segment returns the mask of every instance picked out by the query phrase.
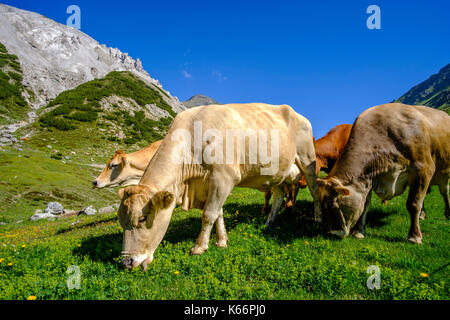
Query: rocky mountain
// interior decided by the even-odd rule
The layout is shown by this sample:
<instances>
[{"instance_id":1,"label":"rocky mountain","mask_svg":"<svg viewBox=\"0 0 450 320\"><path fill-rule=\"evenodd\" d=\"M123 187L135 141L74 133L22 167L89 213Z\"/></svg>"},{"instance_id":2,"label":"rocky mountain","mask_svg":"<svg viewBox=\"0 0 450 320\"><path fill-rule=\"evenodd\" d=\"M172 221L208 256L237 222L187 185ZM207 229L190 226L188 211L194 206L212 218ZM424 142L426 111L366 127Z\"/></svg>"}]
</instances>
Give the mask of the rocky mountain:
<instances>
[{"instance_id":1,"label":"rocky mountain","mask_svg":"<svg viewBox=\"0 0 450 320\"><path fill-rule=\"evenodd\" d=\"M85 82L104 77L112 71L129 71L138 77L148 85L163 90L161 84L150 76L143 68L141 61L133 58L117 49L108 47L100 44L89 36L78 30L56 22L39 14L0 4L0 41L5 46L9 53L17 56L23 71L23 84L26 89L34 92L35 98L29 103L33 110L43 106L62 92L76 87ZM185 109L176 97L172 97L168 92L164 91L165 102L170 105L175 112L179 112Z\"/></svg>"},{"instance_id":2,"label":"rocky mountain","mask_svg":"<svg viewBox=\"0 0 450 320\"><path fill-rule=\"evenodd\" d=\"M192 97L186 101L183 102L184 105L189 108L206 105L216 104L220 104L220 103L211 98L204 95L200 95L200 94Z\"/></svg>"},{"instance_id":3,"label":"rocky mountain","mask_svg":"<svg viewBox=\"0 0 450 320\"><path fill-rule=\"evenodd\" d=\"M413 105L424 105L443 110L450 111L450 64L448 64L439 71L438 73L433 75L426 80L411 89L396 101Z\"/></svg>"}]
</instances>

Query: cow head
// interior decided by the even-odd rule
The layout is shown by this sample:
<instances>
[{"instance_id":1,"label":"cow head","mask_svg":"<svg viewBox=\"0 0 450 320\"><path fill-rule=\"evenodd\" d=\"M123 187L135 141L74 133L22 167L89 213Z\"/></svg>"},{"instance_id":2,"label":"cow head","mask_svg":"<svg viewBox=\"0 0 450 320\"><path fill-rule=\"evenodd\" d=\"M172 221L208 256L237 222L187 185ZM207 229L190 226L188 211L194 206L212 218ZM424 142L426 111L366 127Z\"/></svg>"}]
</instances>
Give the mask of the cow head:
<instances>
[{"instance_id":1,"label":"cow head","mask_svg":"<svg viewBox=\"0 0 450 320\"><path fill-rule=\"evenodd\" d=\"M119 190L119 196L122 200L118 213L119 221L123 229L123 237L122 256L124 266L128 268L136 268L142 264L145 271L148 264L153 261L153 254L165 235L175 206L174 195L166 191L156 192L143 185L131 186Z\"/></svg>"},{"instance_id":2,"label":"cow head","mask_svg":"<svg viewBox=\"0 0 450 320\"><path fill-rule=\"evenodd\" d=\"M364 210L365 202L361 193L351 186L343 186L341 182L333 177L329 179L317 179L317 184L319 188L319 197L324 213L324 219L330 230L331 234L343 238L348 236L352 227L355 225Z\"/></svg>"},{"instance_id":3,"label":"cow head","mask_svg":"<svg viewBox=\"0 0 450 320\"><path fill-rule=\"evenodd\" d=\"M108 162L105 167L101 173L93 182L93 187L96 188L114 187L121 186L127 186L134 185L138 184L144 172L132 166L128 158L128 155L119 150L117 150L114 155Z\"/></svg>"}]
</instances>

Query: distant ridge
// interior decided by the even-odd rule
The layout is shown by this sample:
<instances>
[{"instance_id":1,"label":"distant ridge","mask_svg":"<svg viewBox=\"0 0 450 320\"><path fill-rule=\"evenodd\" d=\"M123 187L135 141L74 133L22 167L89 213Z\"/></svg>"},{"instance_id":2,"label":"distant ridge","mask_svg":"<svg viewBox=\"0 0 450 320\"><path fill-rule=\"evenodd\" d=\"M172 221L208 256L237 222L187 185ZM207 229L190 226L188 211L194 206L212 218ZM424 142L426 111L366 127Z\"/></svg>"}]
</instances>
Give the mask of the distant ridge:
<instances>
[{"instance_id":1,"label":"distant ridge","mask_svg":"<svg viewBox=\"0 0 450 320\"><path fill-rule=\"evenodd\" d=\"M191 108L199 106L216 104L220 104L220 103L213 99L207 96L198 94L183 102L183 103L186 107Z\"/></svg>"},{"instance_id":2,"label":"distant ridge","mask_svg":"<svg viewBox=\"0 0 450 320\"><path fill-rule=\"evenodd\" d=\"M449 112L450 110L450 64L445 65L438 73L433 75L426 80L411 89L396 101L397 102L414 105L424 105Z\"/></svg>"}]
</instances>

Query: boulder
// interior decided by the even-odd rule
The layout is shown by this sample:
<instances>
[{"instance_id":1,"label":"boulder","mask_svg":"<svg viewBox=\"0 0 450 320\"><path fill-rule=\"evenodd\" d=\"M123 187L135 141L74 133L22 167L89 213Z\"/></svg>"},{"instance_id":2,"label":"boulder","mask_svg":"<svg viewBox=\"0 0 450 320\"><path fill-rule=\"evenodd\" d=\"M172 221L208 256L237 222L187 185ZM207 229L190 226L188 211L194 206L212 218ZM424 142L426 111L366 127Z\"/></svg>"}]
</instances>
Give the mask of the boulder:
<instances>
[{"instance_id":1,"label":"boulder","mask_svg":"<svg viewBox=\"0 0 450 320\"><path fill-rule=\"evenodd\" d=\"M117 210L112 206L107 206L109 207L100 208L98 211L99 214L107 214L115 212Z\"/></svg>"},{"instance_id":2,"label":"boulder","mask_svg":"<svg viewBox=\"0 0 450 320\"><path fill-rule=\"evenodd\" d=\"M55 215L59 215L64 213L64 208L60 203L56 202L50 202L44 211L44 213L49 213Z\"/></svg>"},{"instance_id":3,"label":"boulder","mask_svg":"<svg viewBox=\"0 0 450 320\"><path fill-rule=\"evenodd\" d=\"M97 214L97 210L91 206L84 208L80 213L80 214L84 214L90 216Z\"/></svg>"}]
</instances>

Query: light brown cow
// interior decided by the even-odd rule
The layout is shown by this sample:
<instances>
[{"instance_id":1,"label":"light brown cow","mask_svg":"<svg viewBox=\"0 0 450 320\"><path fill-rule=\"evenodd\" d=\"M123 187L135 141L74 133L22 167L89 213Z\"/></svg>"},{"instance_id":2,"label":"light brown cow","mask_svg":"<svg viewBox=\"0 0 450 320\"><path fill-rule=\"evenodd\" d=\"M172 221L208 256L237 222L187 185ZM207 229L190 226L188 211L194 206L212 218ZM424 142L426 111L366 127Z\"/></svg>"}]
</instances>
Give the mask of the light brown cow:
<instances>
[{"instance_id":1,"label":"light brown cow","mask_svg":"<svg viewBox=\"0 0 450 320\"><path fill-rule=\"evenodd\" d=\"M352 125L348 124L344 124L336 126L332 129L324 136L316 141L315 140L316 160L316 174L322 171L329 173L333 167L346 144L350 135ZM286 201L286 209L294 207L299 189L304 189L307 185L305 176L302 176L302 178L299 182L291 186L285 185ZM262 212L263 216L267 214L269 210L269 201L272 195L271 191L267 191L265 194L265 203Z\"/></svg>"},{"instance_id":2,"label":"light brown cow","mask_svg":"<svg viewBox=\"0 0 450 320\"><path fill-rule=\"evenodd\" d=\"M355 122L347 145L327 179L318 179L319 193L324 212L324 216L333 234L339 237L346 237L352 232L356 238L364 238L366 216L370 203L372 190L382 199L388 200L403 193L408 186L410 187L406 206L411 219L408 241L415 243L422 243L422 236L419 222L419 218L429 186L438 185L445 202L445 215L450 218L449 186L450 174L450 117L444 112L424 106L412 106L396 103L372 107L360 115Z\"/></svg>"},{"instance_id":3,"label":"light brown cow","mask_svg":"<svg viewBox=\"0 0 450 320\"><path fill-rule=\"evenodd\" d=\"M144 268L153 260L153 255L166 232L176 205L175 201L184 191L184 185L194 183L195 202L203 209L202 228L195 245L191 250L191 254L203 254L208 248L212 226L216 222L217 246L226 248L228 239L223 218L223 204L235 186L247 187L265 191L275 186L273 212L277 212L282 202L283 192L282 184L300 180L301 172L305 174L314 202L314 215L320 218L321 212L316 183L315 164L315 153L311 126L308 120L298 114L290 107L285 105L277 106L256 103L248 104L215 105L189 109L177 115L167 135L146 170L138 186L128 187L119 191L122 201L119 210L119 220L124 230L122 257L124 265L130 269L143 264ZM237 133L243 130L245 134L243 141ZM256 141L251 133L258 134Z\"/></svg>"},{"instance_id":4,"label":"light brown cow","mask_svg":"<svg viewBox=\"0 0 450 320\"><path fill-rule=\"evenodd\" d=\"M93 182L93 188L110 188L120 186L124 186L137 185L141 178L150 161L153 157L163 140L160 140L153 143L149 146L145 148L129 154L126 154L120 150L116 151L114 155L107 163L105 167L98 177Z\"/></svg>"}]
</instances>

